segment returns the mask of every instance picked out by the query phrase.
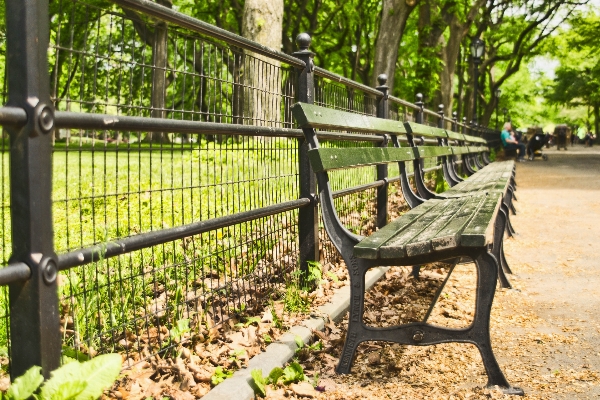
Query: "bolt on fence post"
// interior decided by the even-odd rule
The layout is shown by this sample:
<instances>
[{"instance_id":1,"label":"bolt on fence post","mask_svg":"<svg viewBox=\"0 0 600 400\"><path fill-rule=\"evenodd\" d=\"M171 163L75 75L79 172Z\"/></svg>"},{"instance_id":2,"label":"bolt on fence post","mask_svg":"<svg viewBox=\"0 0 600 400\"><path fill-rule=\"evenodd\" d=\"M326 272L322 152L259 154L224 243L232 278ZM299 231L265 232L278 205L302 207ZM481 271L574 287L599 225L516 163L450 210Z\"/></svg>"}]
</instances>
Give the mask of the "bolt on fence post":
<instances>
[{"instance_id":1,"label":"bolt on fence post","mask_svg":"<svg viewBox=\"0 0 600 400\"><path fill-rule=\"evenodd\" d=\"M377 227L380 228L387 224L388 216L388 209L387 205L388 193L388 164L377 165L377 180L384 180L385 184L377 188ZM388 105L389 87L386 85L388 78L386 74L380 74L377 79L379 84L376 88L378 90L382 93L382 97L377 99L377 117L379 118L388 119ZM384 134L384 139L380 146L386 148L389 142L389 136Z\"/></svg>"},{"instance_id":2,"label":"bolt on fence post","mask_svg":"<svg viewBox=\"0 0 600 400\"><path fill-rule=\"evenodd\" d=\"M48 0L6 0L7 28L7 45L8 105L26 110L28 120L25 126L18 128L7 126L10 137L10 191L12 242L12 254L9 262L24 262L31 268L31 277L26 281L9 284L11 379L21 375L34 365L41 366L44 377L49 378L51 371L59 367L60 362L61 342L57 287L57 257L54 251L51 193L52 185L52 141L54 122L54 108L50 98L47 53L49 42Z\"/></svg>"},{"instance_id":3,"label":"bolt on fence post","mask_svg":"<svg viewBox=\"0 0 600 400\"><path fill-rule=\"evenodd\" d=\"M311 198L311 206L300 208L298 212L299 258L299 265L303 277L307 276L308 262L319 261L319 239L316 179L308 158L308 144L305 138L300 138L298 144L299 194L301 198ZM306 33L301 33L295 38L299 50L292 55L305 62L305 68L299 73L296 91L297 101L310 104L314 104L314 53L310 51L311 37Z\"/></svg>"}]
</instances>

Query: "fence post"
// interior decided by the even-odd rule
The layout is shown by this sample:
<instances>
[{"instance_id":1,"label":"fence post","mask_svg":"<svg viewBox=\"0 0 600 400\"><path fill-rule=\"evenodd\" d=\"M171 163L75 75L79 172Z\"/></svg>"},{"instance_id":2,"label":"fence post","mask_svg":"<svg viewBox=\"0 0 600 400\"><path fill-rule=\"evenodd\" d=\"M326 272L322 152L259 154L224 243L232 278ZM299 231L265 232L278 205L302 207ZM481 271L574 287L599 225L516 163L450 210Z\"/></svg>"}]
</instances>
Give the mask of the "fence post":
<instances>
[{"instance_id":1,"label":"fence post","mask_svg":"<svg viewBox=\"0 0 600 400\"><path fill-rule=\"evenodd\" d=\"M21 375L33 365L41 366L45 377L49 377L51 371L57 368L60 362L61 343L57 288L57 258L54 252L53 237L51 192L52 184L52 133L54 125L54 109L50 98L47 53L49 39L48 0L6 0L7 47L8 105L23 108L27 114L27 124L19 128L6 126L10 136L10 191L12 242L12 253L10 262L24 262L31 268L31 277L26 281L9 285L11 373L13 379Z\"/></svg>"},{"instance_id":2,"label":"fence post","mask_svg":"<svg viewBox=\"0 0 600 400\"><path fill-rule=\"evenodd\" d=\"M311 206L300 208L298 214L299 256L299 268L306 274L308 270L308 262L319 261L319 243L318 214L316 196L316 179L308 158L308 144L304 137L298 139L299 163L299 194L301 198L311 198ZM299 73L296 91L297 101L310 104L314 104L314 66L313 62L314 54L309 49L311 38L307 33L301 33L295 38L299 51L292 53L295 57L303 61L307 66Z\"/></svg>"},{"instance_id":3,"label":"fence post","mask_svg":"<svg viewBox=\"0 0 600 400\"><path fill-rule=\"evenodd\" d=\"M387 224L388 216L388 209L387 205L388 193L388 164L377 165L377 180L384 180L385 184L377 188L377 227L380 228ZM378 90L382 93L382 97L378 98L377 109L377 117L379 118L388 119L388 101L389 89L387 85L386 85L388 78L386 74L380 74L377 79L379 84L376 88ZM389 139L389 135L384 135L384 139L380 146L384 148L388 146Z\"/></svg>"},{"instance_id":4,"label":"fence post","mask_svg":"<svg viewBox=\"0 0 600 400\"><path fill-rule=\"evenodd\" d=\"M452 131L457 132L458 124L458 115L456 111L455 110L452 114Z\"/></svg>"},{"instance_id":5,"label":"fence post","mask_svg":"<svg viewBox=\"0 0 600 400\"><path fill-rule=\"evenodd\" d=\"M440 104L438 108L438 113L439 117L438 122L438 127L443 129L445 128L444 119L444 105L442 104Z\"/></svg>"},{"instance_id":6,"label":"fence post","mask_svg":"<svg viewBox=\"0 0 600 400\"><path fill-rule=\"evenodd\" d=\"M416 105L420 108L417 110L415 110L415 122L421 124L423 123L424 107L423 99L423 95L419 92L416 96L416 100L415 105Z\"/></svg>"},{"instance_id":7,"label":"fence post","mask_svg":"<svg viewBox=\"0 0 600 400\"><path fill-rule=\"evenodd\" d=\"M463 117L462 122L463 122L462 131L461 133L465 134L469 133L467 131L467 118L465 117Z\"/></svg>"}]
</instances>

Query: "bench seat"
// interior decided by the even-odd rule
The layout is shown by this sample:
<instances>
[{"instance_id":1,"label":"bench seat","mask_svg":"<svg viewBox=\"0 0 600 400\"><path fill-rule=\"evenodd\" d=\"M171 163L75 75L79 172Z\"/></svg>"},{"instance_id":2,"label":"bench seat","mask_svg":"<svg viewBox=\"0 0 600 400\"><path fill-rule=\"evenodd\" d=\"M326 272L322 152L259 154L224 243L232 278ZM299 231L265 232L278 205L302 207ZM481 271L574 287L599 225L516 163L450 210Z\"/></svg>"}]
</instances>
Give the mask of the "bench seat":
<instances>
[{"instance_id":1,"label":"bench seat","mask_svg":"<svg viewBox=\"0 0 600 400\"><path fill-rule=\"evenodd\" d=\"M430 200L404 214L361 241L354 248L354 255L361 258L374 259L392 259L398 261L404 258L420 256L438 251L445 251L459 247L481 247L493 243L493 231L496 218L502 199L502 194L498 192L486 193L482 192L473 195L443 200L435 199Z\"/></svg>"}]
</instances>

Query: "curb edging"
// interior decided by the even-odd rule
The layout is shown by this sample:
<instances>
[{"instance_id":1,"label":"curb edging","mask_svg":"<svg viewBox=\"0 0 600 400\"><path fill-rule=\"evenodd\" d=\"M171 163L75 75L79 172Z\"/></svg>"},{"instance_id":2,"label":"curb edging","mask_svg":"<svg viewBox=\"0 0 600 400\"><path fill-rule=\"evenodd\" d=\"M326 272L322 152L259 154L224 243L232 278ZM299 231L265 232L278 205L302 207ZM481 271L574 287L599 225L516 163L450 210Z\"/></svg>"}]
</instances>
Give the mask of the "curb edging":
<instances>
[{"instance_id":1,"label":"curb edging","mask_svg":"<svg viewBox=\"0 0 600 400\"><path fill-rule=\"evenodd\" d=\"M253 400L255 395L251 384L252 380L251 373L252 369L261 369L264 375L268 375L273 368L285 365L295 354L297 348L296 337L301 338L304 343L309 343L313 336L312 330L322 331L325 327L326 320L336 321L341 319L350 306L350 286L345 286L336 290L329 302L317 308L316 315L312 314L310 318L301 322L301 325L295 325L276 342L270 344L265 351L255 356L249 361L248 366L235 372L232 377L227 379L209 391L202 399L207 400ZM378 267L369 270L365 276L365 291L369 290L387 271L390 267Z\"/></svg>"}]
</instances>

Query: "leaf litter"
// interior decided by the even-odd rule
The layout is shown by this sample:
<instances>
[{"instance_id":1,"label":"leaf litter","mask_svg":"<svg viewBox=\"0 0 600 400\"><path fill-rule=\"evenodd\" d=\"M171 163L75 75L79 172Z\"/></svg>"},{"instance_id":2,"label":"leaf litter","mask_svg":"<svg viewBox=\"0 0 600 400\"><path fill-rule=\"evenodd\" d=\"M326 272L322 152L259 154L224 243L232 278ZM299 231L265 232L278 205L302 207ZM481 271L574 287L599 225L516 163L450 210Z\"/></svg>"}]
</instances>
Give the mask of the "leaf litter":
<instances>
[{"instance_id":1,"label":"leaf litter","mask_svg":"<svg viewBox=\"0 0 600 400\"><path fill-rule=\"evenodd\" d=\"M318 350L306 347L297 352L294 362L301 364L306 381L284 385L265 385L266 398L272 400L313 398L337 400L346 399L508 399L498 388L485 388L487 377L478 351L473 345L453 343L423 347L407 346L389 343L369 342L360 345L350 375L335 375L335 369L345 336L347 317L340 322L327 322L324 332L315 332L315 339L322 344ZM210 390L215 372L219 367L232 371L246 366L249 359L311 313L284 313L282 302L275 302L262 316L261 321L241 328L232 321L219 327L210 327L210 320L207 324L208 331L178 346L174 356L155 356L147 362L137 362L105 397L131 399L185 399L200 398ZM538 327L546 322L535 312L524 282L512 275L513 290L497 289L491 316L491 338L496 356L509 382L525 389L527 399L578 398L600 384L600 372L584 361L578 369L558 363L555 368L548 368L556 353L569 353L568 348L576 346L575 353L590 351L588 344L578 338L578 331L567 326L556 332L539 332ZM449 269L446 263L423 266L420 279L412 278L409 267L391 267L386 274L366 295L364 324L383 327L421 320L429 310L429 302L443 281ZM468 326L474 315L476 272L474 264L459 264L452 273L428 319L430 323L455 328ZM338 258L335 262L323 263L323 282L311 296L312 308L328 302L334 290L348 284L345 264ZM391 195L390 217L394 218L406 210L400 195ZM547 243L521 242L523 249L544 248ZM535 272L540 266L522 263L519 268L525 272ZM371 222L361 228L361 234L368 234L375 228ZM323 240L321 252L334 251L327 240Z\"/></svg>"}]
</instances>

